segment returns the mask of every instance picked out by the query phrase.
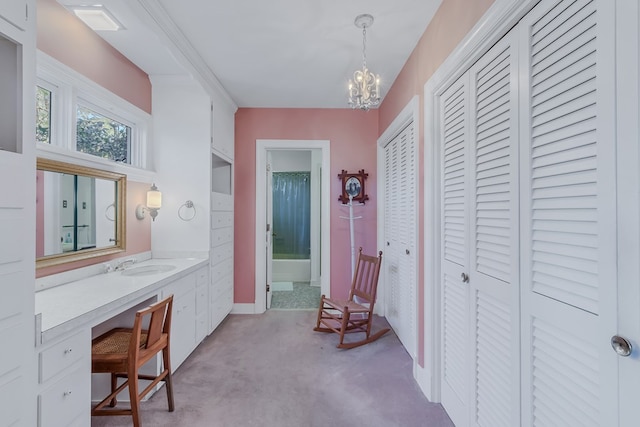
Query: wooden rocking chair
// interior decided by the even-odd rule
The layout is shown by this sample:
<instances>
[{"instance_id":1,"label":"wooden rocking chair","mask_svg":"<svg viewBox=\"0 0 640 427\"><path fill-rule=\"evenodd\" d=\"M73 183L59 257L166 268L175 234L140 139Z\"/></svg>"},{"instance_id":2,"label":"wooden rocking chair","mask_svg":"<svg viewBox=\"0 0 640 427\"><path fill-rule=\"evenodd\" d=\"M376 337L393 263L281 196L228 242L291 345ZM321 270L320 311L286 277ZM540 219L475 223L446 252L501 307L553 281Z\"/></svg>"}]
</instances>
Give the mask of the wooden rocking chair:
<instances>
[{"instance_id":1,"label":"wooden rocking chair","mask_svg":"<svg viewBox=\"0 0 640 427\"><path fill-rule=\"evenodd\" d=\"M315 331L328 332L334 332L340 335L338 348L354 348L375 341L389 331L389 327L372 334L372 324L374 307L376 296L378 278L381 265L382 255L381 250L378 257L362 254L362 248L359 248L358 258L348 300L340 300L328 298L322 295L319 307ZM359 341L344 342L345 333L365 333L365 338Z\"/></svg>"}]
</instances>

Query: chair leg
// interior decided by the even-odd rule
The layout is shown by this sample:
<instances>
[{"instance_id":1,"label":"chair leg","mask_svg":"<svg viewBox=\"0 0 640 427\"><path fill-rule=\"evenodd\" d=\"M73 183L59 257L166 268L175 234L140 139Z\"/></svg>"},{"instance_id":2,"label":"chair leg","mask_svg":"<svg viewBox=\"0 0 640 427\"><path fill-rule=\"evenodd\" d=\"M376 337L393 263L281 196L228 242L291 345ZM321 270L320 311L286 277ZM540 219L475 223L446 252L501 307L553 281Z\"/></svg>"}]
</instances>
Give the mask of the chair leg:
<instances>
[{"instance_id":1,"label":"chair leg","mask_svg":"<svg viewBox=\"0 0 640 427\"><path fill-rule=\"evenodd\" d=\"M321 320L324 301L325 296L324 293L321 297L318 312L317 318L316 329L320 327L320 324Z\"/></svg>"},{"instance_id":2,"label":"chair leg","mask_svg":"<svg viewBox=\"0 0 640 427\"><path fill-rule=\"evenodd\" d=\"M118 378L115 373L111 373L111 393L112 393L116 390L117 386L117 378ZM117 404L117 400L115 396L114 396L112 400L110 401L109 406L114 408Z\"/></svg>"},{"instance_id":3,"label":"chair leg","mask_svg":"<svg viewBox=\"0 0 640 427\"><path fill-rule=\"evenodd\" d=\"M131 413L134 427L141 427L140 416L140 400L138 392L139 384L137 368L133 370L129 372L128 384L130 400Z\"/></svg>"},{"instance_id":4,"label":"chair leg","mask_svg":"<svg viewBox=\"0 0 640 427\"><path fill-rule=\"evenodd\" d=\"M344 338L349 322L350 318L350 314L348 308L345 307L343 314L340 332L339 342L338 347L342 347Z\"/></svg>"},{"instance_id":5,"label":"chair leg","mask_svg":"<svg viewBox=\"0 0 640 427\"><path fill-rule=\"evenodd\" d=\"M168 371L166 376L164 380L165 381L165 385L167 396L169 412L174 412L174 403L173 392L172 377L170 359L169 347L168 346L163 349L163 363L164 369Z\"/></svg>"}]
</instances>

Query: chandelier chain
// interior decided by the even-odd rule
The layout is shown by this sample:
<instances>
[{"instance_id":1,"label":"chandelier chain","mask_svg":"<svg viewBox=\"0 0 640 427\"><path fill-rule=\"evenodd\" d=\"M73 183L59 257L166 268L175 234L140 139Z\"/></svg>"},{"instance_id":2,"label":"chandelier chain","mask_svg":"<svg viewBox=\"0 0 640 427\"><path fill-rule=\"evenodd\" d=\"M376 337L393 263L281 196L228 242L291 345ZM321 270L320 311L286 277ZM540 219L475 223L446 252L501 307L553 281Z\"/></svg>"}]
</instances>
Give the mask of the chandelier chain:
<instances>
[{"instance_id":1,"label":"chandelier chain","mask_svg":"<svg viewBox=\"0 0 640 427\"><path fill-rule=\"evenodd\" d=\"M363 26L363 55L362 53L363 59L363 66L366 70L367 63L366 58L366 26Z\"/></svg>"}]
</instances>

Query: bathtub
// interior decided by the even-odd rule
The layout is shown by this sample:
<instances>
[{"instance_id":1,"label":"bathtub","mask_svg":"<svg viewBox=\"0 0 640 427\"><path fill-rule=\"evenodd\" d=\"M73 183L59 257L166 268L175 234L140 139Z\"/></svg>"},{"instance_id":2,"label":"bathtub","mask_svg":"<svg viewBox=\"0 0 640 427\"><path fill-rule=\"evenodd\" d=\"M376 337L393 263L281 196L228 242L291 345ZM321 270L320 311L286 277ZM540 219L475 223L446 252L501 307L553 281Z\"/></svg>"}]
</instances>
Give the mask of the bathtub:
<instances>
[{"instance_id":1,"label":"bathtub","mask_svg":"<svg viewBox=\"0 0 640 427\"><path fill-rule=\"evenodd\" d=\"M293 282L297 281L304 282L311 282L311 264L309 259L299 260L273 259L272 281L277 282L286 281Z\"/></svg>"}]
</instances>

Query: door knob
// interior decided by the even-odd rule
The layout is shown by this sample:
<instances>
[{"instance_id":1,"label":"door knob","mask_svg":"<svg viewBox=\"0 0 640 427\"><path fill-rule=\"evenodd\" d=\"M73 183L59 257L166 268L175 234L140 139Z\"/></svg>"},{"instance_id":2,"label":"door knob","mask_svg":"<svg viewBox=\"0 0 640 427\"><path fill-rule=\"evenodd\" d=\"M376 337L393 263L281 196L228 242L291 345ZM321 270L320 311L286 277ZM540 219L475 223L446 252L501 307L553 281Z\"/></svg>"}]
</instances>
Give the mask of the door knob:
<instances>
[{"instance_id":1,"label":"door knob","mask_svg":"<svg viewBox=\"0 0 640 427\"><path fill-rule=\"evenodd\" d=\"M462 272L464 273L461 273L461 278L463 283L467 283L469 281L469 277L466 273Z\"/></svg>"},{"instance_id":2,"label":"door knob","mask_svg":"<svg viewBox=\"0 0 640 427\"><path fill-rule=\"evenodd\" d=\"M611 338L611 345L615 352L620 356L624 357L628 357L632 352L632 345L626 338L616 335Z\"/></svg>"}]
</instances>

